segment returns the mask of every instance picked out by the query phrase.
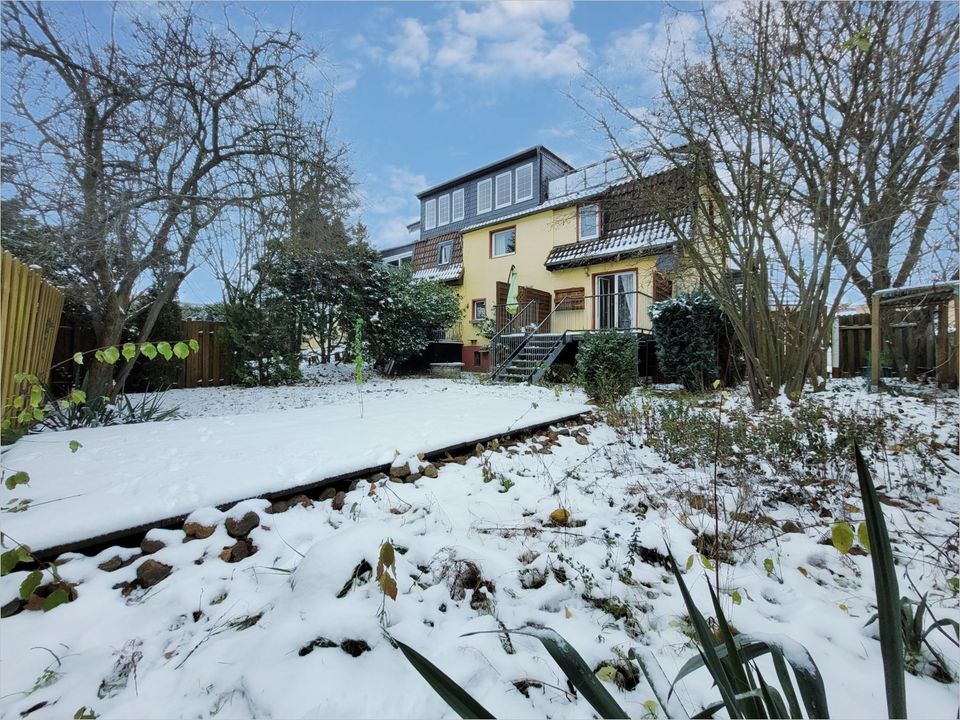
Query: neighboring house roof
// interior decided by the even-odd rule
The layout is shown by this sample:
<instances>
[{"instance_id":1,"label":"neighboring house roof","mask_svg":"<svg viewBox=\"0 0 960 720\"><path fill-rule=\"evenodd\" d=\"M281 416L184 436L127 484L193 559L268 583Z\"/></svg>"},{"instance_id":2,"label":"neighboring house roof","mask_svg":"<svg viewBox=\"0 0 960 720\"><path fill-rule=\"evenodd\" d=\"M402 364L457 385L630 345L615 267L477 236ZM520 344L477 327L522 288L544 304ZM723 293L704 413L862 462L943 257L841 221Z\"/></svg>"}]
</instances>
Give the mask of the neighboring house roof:
<instances>
[{"instance_id":1,"label":"neighboring house roof","mask_svg":"<svg viewBox=\"0 0 960 720\"><path fill-rule=\"evenodd\" d=\"M385 260L392 258L408 255L413 252L417 241L413 240L404 244L380 250L380 257Z\"/></svg>"},{"instance_id":2,"label":"neighboring house roof","mask_svg":"<svg viewBox=\"0 0 960 720\"><path fill-rule=\"evenodd\" d=\"M498 167L512 164L527 156L535 156L538 152L548 154L564 166L571 170L575 168L543 145L536 145L494 162L428 188L415 195L418 199L447 187L459 184L471 177L492 172Z\"/></svg>"},{"instance_id":3,"label":"neighboring house roof","mask_svg":"<svg viewBox=\"0 0 960 720\"><path fill-rule=\"evenodd\" d=\"M461 280L463 276L463 263L452 263L446 265L427 268L413 272L413 278L419 280L432 280L442 282L447 282Z\"/></svg>"},{"instance_id":4,"label":"neighboring house roof","mask_svg":"<svg viewBox=\"0 0 960 720\"><path fill-rule=\"evenodd\" d=\"M633 225L605 235L595 240L571 243L553 247L544 265L551 270L590 264L603 260L626 255L640 255L660 252L670 249L675 242L675 236L668 222L659 216L648 215L641 218ZM688 233L692 226L689 214L683 214L674 218Z\"/></svg>"}]
</instances>

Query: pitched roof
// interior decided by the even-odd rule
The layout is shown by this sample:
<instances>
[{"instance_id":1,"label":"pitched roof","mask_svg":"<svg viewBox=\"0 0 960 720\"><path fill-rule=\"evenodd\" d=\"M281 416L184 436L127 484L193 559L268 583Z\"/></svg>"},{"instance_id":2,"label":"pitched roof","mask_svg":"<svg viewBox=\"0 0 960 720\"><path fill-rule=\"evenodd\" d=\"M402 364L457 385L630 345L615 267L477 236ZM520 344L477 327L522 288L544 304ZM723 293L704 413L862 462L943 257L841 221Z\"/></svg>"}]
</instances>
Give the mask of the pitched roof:
<instances>
[{"instance_id":1,"label":"pitched roof","mask_svg":"<svg viewBox=\"0 0 960 720\"><path fill-rule=\"evenodd\" d=\"M536 156L538 152L548 154L567 168L573 171L573 166L568 163L543 145L537 145L528 148L453 178L434 185L420 192L415 196L419 199L443 189L460 183L474 176L492 172L502 166L511 165L528 156L532 157Z\"/></svg>"},{"instance_id":2,"label":"pitched roof","mask_svg":"<svg viewBox=\"0 0 960 720\"><path fill-rule=\"evenodd\" d=\"M448 282L461 280L463 276L463 263L453 263L446 265L427 268L413 272L413 278L419 280L432 280L442 282Z\"/></svg>"}]
</instances>

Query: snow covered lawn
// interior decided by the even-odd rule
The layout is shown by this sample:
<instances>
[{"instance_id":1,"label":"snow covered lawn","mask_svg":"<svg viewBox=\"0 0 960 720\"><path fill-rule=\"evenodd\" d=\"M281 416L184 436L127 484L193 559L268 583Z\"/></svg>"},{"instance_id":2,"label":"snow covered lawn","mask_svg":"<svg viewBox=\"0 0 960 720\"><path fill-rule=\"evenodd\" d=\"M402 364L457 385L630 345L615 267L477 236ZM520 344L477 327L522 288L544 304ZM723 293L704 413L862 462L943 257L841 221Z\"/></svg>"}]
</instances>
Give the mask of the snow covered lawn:
<instances>
[{"instance_id":1,"label":"snow covered lawn","mask_svg":"<svg viewBox=\"0 0 960 720\"><path fill-rule=\"evenodd\" d=\"M152 531L147 539L164 544L144 559L138 549L109 548L95 557L65 555L59 573L77 586L78 600L45 613L24 610L2 621L0 716L13 718L35 707L29 718L72 717L81 707L103 718L233 717L456 717L389 642L386 633L411 645L461 684L497 717L587 718L595 715L583 699L572 695L561 672L536 639L518 635L464 633L540 624L559 631L593 667L618 664L632 646L649 649L670 679L695 652L678 589L662 562L668 546L682 564L697 553L696 540L712 529L709 458L674 464L652 449L649 434L602 423L554 428L525 442L489 448L478 457L440 467L439 476L410 483L360 483L337 511L329 501L267 515L265 501L246 501L225 514L208 508L192 518L216 529L208 538L187 541L182 530ZM875 604L870 556L839 553L827 541L835 519L863 519L853 476L803 482L763 466L748 498L738 476L723 472L719 481L724 531L744 533L721 573L724 610L742 633L784 635L805 645L823 673L832 718L885 717L880 650L874 626L864 628ZM937 618L959 618L957 595L947 580L956 576L958 496L957 400L866 396L852 384L834 384L823 400L868 420L881 410L897 417L900 429L872 459L899 562L901 594L913 598L927 591ZM906 676L911 717L956 717L958 684L934 680L920 661L918 674ZM370 576L382 541L389 539L397 546L397 601L383 597ZM610 691L631 717L664 717L645 681ZM225 562L222 552L236 542L225 526L253 510L259 517L248 538L257 551L239 562ZM692 714L717 697L702 669L678 684L677 699ZM559 402L534 388L480 389L502 408ZM927 435L932 460L949 472L924 474L902 442L908 425ZM686 580L704 613L711 615L706 577L695 558ZM169 575L143 588L134 581L150 559L169 568ZM0 603L15 597L26 572L14 572L0 580ZM955 678L959 660L956 648L936 633L932 636ZM638 397L639 418L650 418L662 397ZM548 518L560 506L572 513L569 527L557 527ZM258 423L264 436L286 414L280 413ZM426 383L423 404L446 392ZM271 442L248 434L246 441L262 449ZM326 416L316 408L302 410L303 418ZM422 411L411 411L410 426L422 422ZM760 662L765 678L775 677L772 668ZM196 428L196 419L170 424Z\"/></svg>"},{"instance_id":2,"label":"snow covered lawn","mask_svg":"<svg viewBox=\"0 0 960 720\"><path fill-rule=\"evenodd\" d=\"M513 388L481 385L475 381L376 380L364 388L362 411L356 388L348 381L280 388L218 388L171 391L165 402L179 405L187 419L34 435L19 441L3 458L8 471L28 471L31 482L3 495L5 508L29 501L26 511L5 514L2 532L37 551L181 515L198 509L293 488L392 462L397 454L411 456L588 411L579 395L533 388L519 395ZM72 440L82 446L72 453Z\"/></svg>"}]
</instances>

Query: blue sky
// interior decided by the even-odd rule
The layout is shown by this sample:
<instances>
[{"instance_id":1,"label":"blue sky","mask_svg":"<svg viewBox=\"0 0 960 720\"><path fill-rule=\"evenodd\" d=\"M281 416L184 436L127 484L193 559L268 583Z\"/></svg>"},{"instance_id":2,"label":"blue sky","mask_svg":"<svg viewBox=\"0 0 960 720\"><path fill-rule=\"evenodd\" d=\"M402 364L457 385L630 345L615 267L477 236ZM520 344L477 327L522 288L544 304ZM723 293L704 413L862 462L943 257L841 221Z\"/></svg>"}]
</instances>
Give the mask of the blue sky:
<instances>
[{"instance_id":1,"label":"blue sky","mask_svg":"<svg viewBox=\"0 0 960 720\"><path fill-rule=\"evenodd\" d=\"M584 95L584 67L624 90L630 106L643 106L658 87L653 69L668 39L694 34L699 4L639 2L573 2L569 0L509 0L491 2L305 2L235 3L227 12L233 17L247 10L268 26L293 26L322 51L324 63L316 78L321 90L335 88L334 110L337 139L348 144L361 200L359 218L368 226L370 243L384 248L408 241L405 225L418 217L417 191L533 145L544 144L576 166L599 159L609 151L604 139L566 94ZM60 3L47 9L68 19L83 13L100 31L109 32L111 6L106 3ZM185 279L180 298L191 303L220 300L219 286L203 267ZM194 7L211 20L223 16L223 5L202 3ZM120 6L123 11L150 11L151 4Z\"/></svg>"}]
</instances>

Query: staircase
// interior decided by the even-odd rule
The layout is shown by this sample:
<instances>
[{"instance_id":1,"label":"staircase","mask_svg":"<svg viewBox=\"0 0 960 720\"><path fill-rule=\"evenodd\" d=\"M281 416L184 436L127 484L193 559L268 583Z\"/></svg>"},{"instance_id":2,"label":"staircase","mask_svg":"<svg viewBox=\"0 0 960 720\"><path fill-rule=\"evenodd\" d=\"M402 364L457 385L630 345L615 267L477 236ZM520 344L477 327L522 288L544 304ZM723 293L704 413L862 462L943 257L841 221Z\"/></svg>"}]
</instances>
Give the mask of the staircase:
<instances>
[{"instance_id":1,"label":"staircase","mask_svg":"<svg viewBox=\"0 0 960 720\"><path fill-rule=\"evenodd\" d=\"M535 383L539 381L567 343L566 334L542 333L530 335L514 354L493 373L492 379L510 382L526 382Z\"/></svg>"}]
</instances>

